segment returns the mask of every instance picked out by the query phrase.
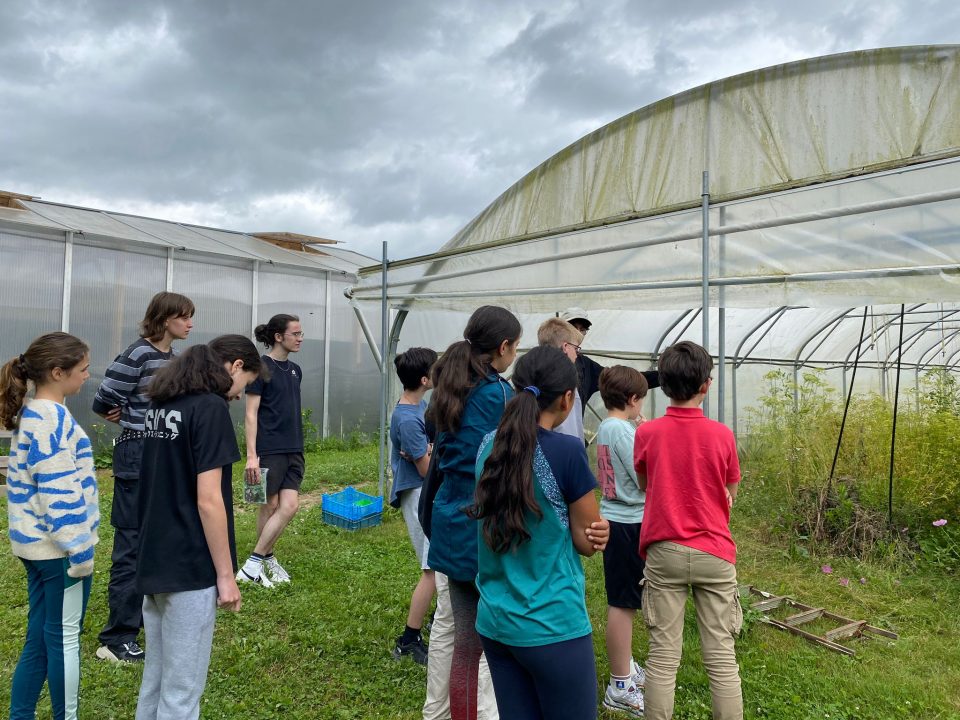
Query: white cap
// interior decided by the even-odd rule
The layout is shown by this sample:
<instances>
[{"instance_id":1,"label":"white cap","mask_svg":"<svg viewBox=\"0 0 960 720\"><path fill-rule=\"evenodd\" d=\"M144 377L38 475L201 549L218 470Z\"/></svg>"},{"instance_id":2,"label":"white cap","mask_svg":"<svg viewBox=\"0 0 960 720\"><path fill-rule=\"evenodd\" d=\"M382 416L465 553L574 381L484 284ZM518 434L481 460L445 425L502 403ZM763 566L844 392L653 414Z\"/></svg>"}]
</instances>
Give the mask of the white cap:
<instances>
[{"instance_id":1,"label":"white cap","mask_svg":"<svg viewBox=\"0 0 960 720\"><path fill-rule=\"evenodd\" d=\"M559 315L560 319L570 322L574 320L582 320L588 327L592 325L591 321L589 320L587 312L583 309L578 307L570 307Z\"/></svg>"}]
</instances>

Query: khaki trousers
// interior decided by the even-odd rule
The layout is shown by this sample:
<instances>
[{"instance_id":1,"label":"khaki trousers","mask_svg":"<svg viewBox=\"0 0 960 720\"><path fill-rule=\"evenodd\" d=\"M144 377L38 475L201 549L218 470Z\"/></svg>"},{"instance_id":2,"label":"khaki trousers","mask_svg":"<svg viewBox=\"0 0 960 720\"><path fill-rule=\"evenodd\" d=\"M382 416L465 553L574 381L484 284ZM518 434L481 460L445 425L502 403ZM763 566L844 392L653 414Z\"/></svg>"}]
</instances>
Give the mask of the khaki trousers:
<instances>
[{"instance_id":1,"label":"khaki trousers","mask_svg":"<svg viewBox=\"0 0 960 720\"><path fill-rule=\"evenodd\" d=\"M643 616L649 631L649 655L646 667L645 714L646 720L670 720L673 716L676 676L681 658L684 617L688 588L692 588L701 642L703 660L711 688L713 716L714 720L743 720L743 708L739 670L735 656L734 639L742 627L742 612L738 597L735 565L707 553L670 542L652 544L647 550L643 594Z\"/></svg>"},{"instance_id":2,"label":"khaki trousers","mask_svg":"<svg viewBox=\"0 0 960 720\"><path fill-rule=\"evenodd\" d=\"M451 718L449 698L449 683L454 640L454 624L449 592L447 575L435 573L437 592L437 605L429 640L426 699L423 709L423 720L447 720ZM485 657L481 657L479 671L478 700L478 720L498 720L499 716L493 687L490 674Z\"/></svg>"}]
</instances>

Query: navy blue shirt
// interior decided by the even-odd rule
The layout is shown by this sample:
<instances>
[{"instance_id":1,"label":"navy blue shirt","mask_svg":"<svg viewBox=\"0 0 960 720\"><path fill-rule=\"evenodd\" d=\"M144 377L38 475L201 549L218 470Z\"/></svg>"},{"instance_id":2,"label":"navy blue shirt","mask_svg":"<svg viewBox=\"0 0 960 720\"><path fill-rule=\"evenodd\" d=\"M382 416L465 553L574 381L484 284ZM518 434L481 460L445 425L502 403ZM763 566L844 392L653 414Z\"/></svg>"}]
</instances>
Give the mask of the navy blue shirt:
<instances>
[{"instance_id":1,"label":"navy blue shirt","mask_svg":"<svg viewBox=\"0 0 960 720\"><path fill-rule=\"evenodd\" d=\"M394 409L390 422L391 465L393 473L393 486L389 503L395 507L399 507L399 494L406 490L421 487L423 480L418 471L414 461L421 459L426 455L429 443L424 420L425 402L421 401L418 405L402 404L398 403ZM407 456L402 458L401 451Z\"/></svg>"},{"instance_id":2,"label":"navy blue shirt","mask_svg":"<svg viewBox=\"0 0 960 720\"><path fill-rule=\"evenodd\" d=\"M304 447L300 389L303 370L291 360L280 362L265 354L262 358L270 373L270 380L266 382L259 377L245 389L248 394L261 396L257 419L256 451L258 456L303 452Z\"/></svg>"}]
</instances>

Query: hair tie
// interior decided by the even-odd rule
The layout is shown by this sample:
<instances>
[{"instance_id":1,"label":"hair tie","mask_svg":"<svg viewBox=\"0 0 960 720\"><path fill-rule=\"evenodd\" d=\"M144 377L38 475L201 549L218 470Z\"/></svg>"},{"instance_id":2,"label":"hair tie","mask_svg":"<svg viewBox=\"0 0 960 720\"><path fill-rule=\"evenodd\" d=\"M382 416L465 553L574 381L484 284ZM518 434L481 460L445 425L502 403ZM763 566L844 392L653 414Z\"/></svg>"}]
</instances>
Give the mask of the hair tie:
<instances>
[{"instance_id":1,"label":"hair tie","mask_svg":"<svg viewBox=\"0 0 960 720\"><path fill-rule=\"evenodd\" d=\"M472 346L472 345L471 341L468 338L464 337L464 341L470 346Z\"/></svg>"},{"instance_id":2,"label":"hair tie","mask_svg":"<svg viewBox=\"0 0 960 720\"><path fill-rule=\"evenodd\" d=\"M529 392L535 396L535 398L539 398L541 393L540 389L535 386L529 386L523 387L523 391Z\"/></svg>"}]
</instances>

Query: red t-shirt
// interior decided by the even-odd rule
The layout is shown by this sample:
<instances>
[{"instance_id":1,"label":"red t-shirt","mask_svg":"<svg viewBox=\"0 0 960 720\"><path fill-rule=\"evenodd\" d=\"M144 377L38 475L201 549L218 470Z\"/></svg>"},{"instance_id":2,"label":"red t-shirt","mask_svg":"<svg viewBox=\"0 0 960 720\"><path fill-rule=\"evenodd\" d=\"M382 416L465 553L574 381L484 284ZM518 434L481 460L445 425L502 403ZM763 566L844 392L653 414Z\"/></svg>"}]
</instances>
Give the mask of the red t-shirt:
<instances>
[{"instance_id":1,"label":"red t-shirt","mask_svg":"<svg viewBox=\"0 0 960 720\"><path fill-rule=\"evenodd\" d=\"M656 542L669 541L705 552L733 563L736 558L736 547L729 529L729 508L726 497L725 485L740 482L740 471L734 435L727 426L705 417L701 408L684 408L669 406L664 417L643 423L637 428L634 446L634 465L638 474L645 474L647 478L645 515L641 528L639 553L645 560L647 547Z\"/></svg>"}]
</instances>

